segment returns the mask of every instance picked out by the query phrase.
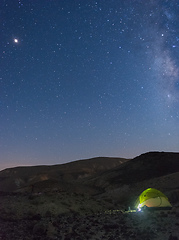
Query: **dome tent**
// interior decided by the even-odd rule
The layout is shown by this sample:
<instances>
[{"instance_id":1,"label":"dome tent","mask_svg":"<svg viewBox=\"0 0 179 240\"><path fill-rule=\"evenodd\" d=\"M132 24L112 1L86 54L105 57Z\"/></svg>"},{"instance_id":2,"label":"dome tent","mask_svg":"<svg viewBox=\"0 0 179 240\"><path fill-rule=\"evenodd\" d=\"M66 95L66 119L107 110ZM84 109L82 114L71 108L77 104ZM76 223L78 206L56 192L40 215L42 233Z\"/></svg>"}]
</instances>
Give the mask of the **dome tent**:
<instances>
[{"instance_id":1,"label":"dome tent","mask_svg":"<svg viewBox=\"0 0 179 240\"><path fill-rule=\"evenodd\" d=\"M136 201L135 207L139 209L137 210L141 210L142 208L153 209L171 209L172 207L168 199L163 193L156 189L152 188L147 188L149 189L144 190L139 196Z\"/></svg>"}]
</instances>

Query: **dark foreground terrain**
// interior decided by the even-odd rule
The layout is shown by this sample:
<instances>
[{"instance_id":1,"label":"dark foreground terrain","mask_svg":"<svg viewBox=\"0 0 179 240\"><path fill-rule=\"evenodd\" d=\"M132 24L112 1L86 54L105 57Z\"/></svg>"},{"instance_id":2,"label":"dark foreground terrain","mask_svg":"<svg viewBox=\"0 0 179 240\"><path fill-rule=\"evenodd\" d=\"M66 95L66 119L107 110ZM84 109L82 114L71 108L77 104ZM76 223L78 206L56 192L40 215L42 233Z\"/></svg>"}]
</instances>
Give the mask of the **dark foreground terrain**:
<instances>
[{"instance_id":1,"label":"dark foreground terrain","mask_svg":"<svg viewBox=\"0 0 179 240\"><path fill-rule=\"evenodd\" d=\"M179 240L179 153L164 153L154 152L143 154L131 160L112 158L100 158L78 161L62 165L50 166L21 167L4 170L0 172L0 239L4 240L49 239L61 239L65 240L82 239L105 239L109 240L118 239L131 239L142 240L144 239ZM156 188L166 194L173 207L171 210L163 210L139 212L126 211L133 208L135 201L139 194L148 187Z\"/></svg>"},{"instance_id":2,"label":"dark foreground terrain","mask_svg":"<svg viewBox=\"0 0 179 240\"><path fill-rule=\"evenodd\" d=\"M37 212L30 211L22 217L16 218L14 212L5 212L1 213L0 224L0 239L9 240L7 239L19 240L42 239L46 240L59 239L70 240L77 239L82 240L86 239L97 240L102 239L111 240L118 239L127 240L134 239L138 240L142 239L149 240L155 239L168 240L175 240L179 239L179 208L176 207L169 211L141 212L108 211L100 213L92 213L80 214L71 211L70 213L54 215L47 208L44 216Z\"/></svg>"}]
</instances>

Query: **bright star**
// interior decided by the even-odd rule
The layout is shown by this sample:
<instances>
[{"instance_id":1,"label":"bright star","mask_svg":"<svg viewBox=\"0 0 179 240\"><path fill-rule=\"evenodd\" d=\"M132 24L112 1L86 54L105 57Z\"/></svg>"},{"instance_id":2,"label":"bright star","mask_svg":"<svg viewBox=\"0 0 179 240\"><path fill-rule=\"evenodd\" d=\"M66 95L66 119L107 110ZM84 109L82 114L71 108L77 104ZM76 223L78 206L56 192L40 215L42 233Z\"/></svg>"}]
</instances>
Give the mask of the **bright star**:
<instances>
[{"instance_id":1,"label":"bright star","mask_svg":"<svg viewBox=\"0 0 179 240\"><path fill-rule=\"evenodd\" d=\"M18 43L18 39L16 37L14 40L15 43Z\"/></svg>"}]
</instances>

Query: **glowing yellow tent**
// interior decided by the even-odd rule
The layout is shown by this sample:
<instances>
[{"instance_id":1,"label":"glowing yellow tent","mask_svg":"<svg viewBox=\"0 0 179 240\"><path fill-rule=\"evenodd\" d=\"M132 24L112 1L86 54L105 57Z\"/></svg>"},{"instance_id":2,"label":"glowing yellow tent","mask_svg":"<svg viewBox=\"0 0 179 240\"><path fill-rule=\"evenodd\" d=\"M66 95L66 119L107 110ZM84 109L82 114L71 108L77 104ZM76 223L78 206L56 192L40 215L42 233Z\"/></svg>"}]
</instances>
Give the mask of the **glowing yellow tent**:
<instances>
[{"instance_id":1,"label":"glowing yellow tent","mask_svg":"<svg viewBox=\"0 0 179 240\"><path fill-rule=\"evenodd\" d=\"M152 188L149 188L147 189L141 193L136 201L136 205L135 205L138 210L141 210L141 208L147 208L164 209L171 209L172 207L168 199L163 193L156 189Z\"/></svg>"}]
</instances>

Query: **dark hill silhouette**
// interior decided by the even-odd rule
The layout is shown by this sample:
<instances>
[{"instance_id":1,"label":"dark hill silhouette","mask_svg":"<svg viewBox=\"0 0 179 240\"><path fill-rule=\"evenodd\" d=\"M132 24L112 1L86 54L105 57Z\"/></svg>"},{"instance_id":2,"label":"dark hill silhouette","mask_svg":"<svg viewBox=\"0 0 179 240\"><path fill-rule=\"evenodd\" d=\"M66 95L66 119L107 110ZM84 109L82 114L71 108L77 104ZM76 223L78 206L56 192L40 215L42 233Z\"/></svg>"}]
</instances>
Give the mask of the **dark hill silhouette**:
<instances>
[{"instance_id":1,"label":"dark hill silhouette","mask_svg":"<svg viewBox=\"0 0 179 240\"><path fill-rule=\"evenodd\" d=\"M113 177L112 176L110 182L111 184L116 183L118 183L120 178L121 183L125 183L129 184L135 182L133 181L137 182L149 179L166 175L177 172L179 171L179 153L163 152L149 152L136 157L130 161L120 166L115 169L115 174L117 171L117 176Z\"/></svg>"},{"instance_id":2,"label":"dark hill silhouette","mask_svg":"<svg viewBox=\"0 0 179 240\"><path fill-rule=\"evenodd\" d=\"M65 183L72 183L76 180L102 172L120 165L129 160L122 158L116 158L99 157L95 158L83 160L80 160L68 163L49 166L42 166L20 167L10 168L0 171L0 191L14 191L18 189L30 186L36 184L41 187L42 191L47 184L49 189L49 183L53 181L52 187L53 189L53 184L57 185L64 188ZM41 181L44 184L40 184Z\"/></svg>"},{"instance_id":3,"label":"dark hill silhouette","mask_svg":"<svg viewBox=\"0 0 179 240\"><path fill-rule=\"evenodd\" d=\"M143 154L112 169L103 172L91 180L92 184L99 186L111 187L111 186L115 187L120 186L126 184L131 184L163 176L174 173L179 172L179 153L163 152L150 152Z\"/></svg>"},{"instance_id":4,"label":"dark hill silhouette","mask_svg":"<svg viewBox=\"0 0 179 240\"><path fill-rule=\"evenodd\" d=\"M128 185L140 183L161 177L179 172L179 153L161 152L149 152L136 157L131 160L120 158L111 158L101 157L84 160L80 160L64 164L49 166L18 167L6 169L0 172L0 191L30 191L32 184L36 191L53 191L57 189L61 191L75 192L76 193L89 192L89 194L99 194L102 192Z\"/></svg>"}]
</instances>

